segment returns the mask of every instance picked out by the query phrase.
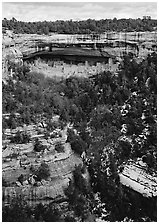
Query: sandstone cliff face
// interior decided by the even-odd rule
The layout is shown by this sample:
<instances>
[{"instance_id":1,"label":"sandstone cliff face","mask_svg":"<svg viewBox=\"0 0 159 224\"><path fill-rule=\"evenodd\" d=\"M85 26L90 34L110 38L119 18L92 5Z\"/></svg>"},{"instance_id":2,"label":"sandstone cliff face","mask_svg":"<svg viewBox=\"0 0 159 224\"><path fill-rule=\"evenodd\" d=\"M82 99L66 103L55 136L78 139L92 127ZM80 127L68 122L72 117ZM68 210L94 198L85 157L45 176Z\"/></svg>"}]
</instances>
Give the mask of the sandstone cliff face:
<instances>
[{"instance_id":1,"label":"sandstone cliff face","mask_svg":"<svg viewBox=\"0 0 159 224\"><path fill-rule=\"evenodd\" d=\"M15 42L18 47L22 53L30 52L31 53L35 52L38 50L42 50L40 46L50 43L59 44L65 44L88 43L88 44L92 42L91 37L92 36L86 35L71 35L57 34L49 35L23 34L17 34L19 35L15 35ZM154 32L106 32L105 34L101 34L99 39L94 41L96 42L94 43L104 43L111 44L111 49L113 53L114 47L117 48L119 47L122 48L122 45L126 42L129 47L128 51L130 51L131 45L137 45L140 49L140 51L143 50L143 43L144 45L144 50L145 48L151 51L157 51L156 45L157 39L157 35L156 31L152 31ZM147 54L146 50L144 53ZM87 36L87 40L83 41L85 40ZM39 47L37 50L37 45ZM122 49L125 50L125 47ZM141 57L144 54L142 53ZM109 48L108 51L109 53Z\"/></svg>"},{"instance_id":2,"label":"sandstone cliff face","mask_svg":"<svg viewBox=\"0 0 159 224\"><path fill-rule=\"evenodd\" d=\"M13 198L21 195L24 199L30 203L35 204L41 202L46 203L56 199L57 198L65 198L64 190L68 185L69 181L72 177L72 173L76 165L83 164L82 159L78 156L74 154L69 143L66 143L67 137L67 127L65 127L64 130L61 130L61 137L46 139L40 136L39 140L43 145L45 149L41 152L34 151L34 141L26 144L17 144L9 143L4 147L2 155L3 162L2 166L3 170L2 173L4 180L8 183L9 187L3 187L3 203L7 204L10 203ZM49 166L50 176L47 180L43 180L36 182L30 168L32 167L36 168L41 167L39 166L44 162ZM55 146L59 141L63 146L63 152L57 152ZM20 182L19 179L20 175L23 175L23 181ZM28 131L31 131L31 128L28 128Z\"/></svg>"},{"instance_id":3,"label":"sandstone cliff face","mask_svg":"<svg viewBox=\"0 0 159 224\"><path fill-rule=\"evenodd\" d=\"M5 46L3 49L2 54L2 77L3 79L7 77L8 75L12 76L12 72L14 65L22 65L23 63L22 56L23 58L22 52L19 50L20 49L14 46L8 47Z\"/></svg>"},{"instance_id":4,"label":"sandstone cliff face","mask_svg":"<svg viewBox=\"0 0 159 224\"><path fill-rule=\"evenodd\" d=\"M147 164L142 162L142 160L138 160L137 162L131 161L125 165L123 172L119 174L121 184L139 193L145 197L149 198L156 197L157 195L157 177L155 173L152 174L148 173L148 169Z\"/></svg>"},{"instance_id":5,"label":"sandstone cliff face","mask_svg":"<svg viewBox=\"0 0 159 224\"><path fill-rule=\"evenodd\" d=\"M23 63L22 58L23 56L20 50L19 51L19 47L16 47L15 38L15 36L11 30L7 30L4 34L3 32L2 45L2 77L4 81L10 74L12 77L12 68L10 67L14 64L21 64Z\"/></svg>"},{"instance_id":6,"label":"sandstone cliff face","mask_svg":"<svg viewBox=\"0 0 159 224\"><path fill-rule=\"evenodd\" d=\"M145 32L117 32L119 33L115 32L112 32L101 35L101 38L105 38L109 40L122 41L127 41L138 42L153 41L153 42L157 40L157 33L155 31L151 32L147 32L149 31Z\"/></svg>"},{"instance_id":7,"label":"sandstone cliff face","mask_svg":"<svg viewBox=\"0 0 159 224\"><path fill-rule=\"evenodd\" d=\"M49 165L51 175L49 181L42 181L41 185L39 186L34 186L27 184L22 186L7 187L3 188L3 203L8 204L10 203L13 198L21 195L25 201L32 205L39 203L49 203L52 201L60 199L65 199L64 189L68 186L69 182L72 177L72 172L74 169L76 164L77 165L82 164L82 160L78 157L76 155L72 154L66 158L55 162L50 162ZM24 170L19 170L19 174L24 174ZM12 172L11 176L15 173L13 172ZM18 172L17 169L16 172Z\"/></svg>"}]
</instances>

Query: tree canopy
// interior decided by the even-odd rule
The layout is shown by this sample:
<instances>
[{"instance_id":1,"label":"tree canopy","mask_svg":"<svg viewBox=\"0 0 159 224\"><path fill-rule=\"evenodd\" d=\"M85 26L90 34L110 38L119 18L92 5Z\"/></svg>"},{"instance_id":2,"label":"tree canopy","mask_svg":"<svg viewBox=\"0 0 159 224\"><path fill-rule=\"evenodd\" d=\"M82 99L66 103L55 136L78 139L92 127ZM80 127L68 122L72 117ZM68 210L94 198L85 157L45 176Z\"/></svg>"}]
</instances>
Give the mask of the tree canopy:
<instances>
[{"instance_id":1,"label":"tree canopy","mask_svg":"<svg viewBox=\"0 0 159 224\"><path fill-rule=\"evenodd\" d=\"M2 20L2 26L9 29L14 31L16 33L26 33L30 34L34 33L39 34L49 34L49 32L51 32L63 34L84 34L103 33L107 31L118 31L116 32L122 31L126 32L139 31L153 31L153 27L157 27L157 20L151 19L115 19L117 18L111 19L103 19L99 20L89 19L81 21L75 21L69 20L65 21L61 20L58 20L54 22L49 21L27 22L25 22L19 21L14 18L13 18L9 20L5 18L5 19Z\"/></svg>"}]
</instances>

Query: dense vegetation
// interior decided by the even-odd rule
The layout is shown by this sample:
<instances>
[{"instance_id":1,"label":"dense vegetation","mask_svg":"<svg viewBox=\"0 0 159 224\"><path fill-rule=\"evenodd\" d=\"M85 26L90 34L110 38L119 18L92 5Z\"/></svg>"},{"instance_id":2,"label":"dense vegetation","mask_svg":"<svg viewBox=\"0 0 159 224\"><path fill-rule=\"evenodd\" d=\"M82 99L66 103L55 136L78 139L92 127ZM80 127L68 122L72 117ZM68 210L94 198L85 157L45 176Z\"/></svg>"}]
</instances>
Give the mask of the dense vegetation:
<instances>
[{"instance_id":1,"label":"dense vegetation","mask_svg":"<svg viewBox=\"0 0 159 224\"><path fill-rule=\"evenodd\" d=\"M102 33L108 31L128 31L126 32L135 31L153 31L153 27L157 27L157 20L149 19L115 19L117 18L111 19L106 19L98 20L90 19L82 21L74 21L70 20L68 21L58 20L54 22L49 21L37 22L26 22L18 21L14 18L13 17L10 21L5 18L2 22L2 26L14 31L16 33L30 33L45 34L49 34L49 32L54 32L64 34L81 34L98 33Z\"/></svg>"},{"instance_id":2,"label":"dense vegetation","mask_svg":"<svg viewBox=\"0 0 159 224\"><path fill-rule=\"evenodd\" d=\"M13 200L10 206L7 206L3 207L3 212L2 214L3 218L3 222L44 222L49 222L66 221L61 219L61 210L59 210L59 206L55 203L52 203L48 205L39 204L34 207L29 206L23 198L19 197L18 197L14 199Z\"/></svg>"},{"instance_id":3,"label":"dense vegetation","mask_svg":"<svg viewBox=\"0 0 159 224\"><path fill-rule=\"evenodd\" d=\"M51 125L51 119L53 114L58 114L63 122L71 122L78 131L78 135L74 136L70 133L68 138L73 147L79 149L81 154L86 148L88 152L94 152L97 143L98 149L109 144L113 138L115 142L123 134L122 130L124 125L126 129L126 136L131 137L133 143L133 147L126 147L128 152L123 151L123 156L130 157L130 156L140 157L147 153L147 150L153 152L156 145L156 118L157 110L156 106L157 90L157 78L156 73L157 69L156 54L150 56L138 65L135 60L126 55L118 75L114 75L109 72L106 72L93 76L89 79L85 78L69 77L58 82L53 79L46 78L41 74L30 72L28 67L24 66L15 68L14 77L10 79L2 85L3 91L3 113L10 113L10 119L3 118L3 129L8 128L14 128L19 125L40 122L44 119ZM15 116L15 112L21 114L20 118ZM94 140L93 147L90 143Z\"/></svg>"},{"instance_id":4,"label":"dense vegetation","mask_svg":"<svg viewBox=\"0 0 159 224\"><path fill-rule=\"evenodd\" d=\"M15 135L15 136L10 137L11 143L23 144L27 143L31 140L29 135L28 134L24 132L25 133L18 131Z\"/></svg>"},{"instance_id":5,"label":"dense vegetation","mask_svg":"<svg viewBox=\"0 0 159 224\"><path fill-rule=\"evenodd\" d=\"M67 193L70 208L81 220L85 220L85 215L94 209L98 215L100 212L95 205L97 204L92 198L92 194L98 194L100 202L109 213L105 220L116 221L122 221L126 216L136 221L142 221L144 217L148 221L154 220L154 217L150 214L147 206L149 202L145 200L139 206L140 198L136 200L136 196L129 198L119 183L118 169L122 169L122 164L130 158L134 160L141 156L148 166L148 172L156 172L157 166L157 127L156 123L157 117L157 54L147 55L149 56L139 64L129 56L125 56L119 72L115 75L109 72L103 72L88 79L86 78L69 77L58 82L54 79L46 78L41 74L33 73L26 66L20 67L14 69L14 76L7 81L7 83L3 83L3 113L11 113L11 119L7 120L3 119L3 128L17 126L24 123L29 124L39 122L45 118L49 122L53 114L58 114L63 122L70 122L77 131L70 130L68 139L74 151L80 154L85 150L87 155L86 165L89 171L90 177L90 185L85 185L82 176L83 170L79 168L74 172L74 181L70 183ZM14 117L15 112L21 114L21 119Z\"/></svg>"}]
</instances>

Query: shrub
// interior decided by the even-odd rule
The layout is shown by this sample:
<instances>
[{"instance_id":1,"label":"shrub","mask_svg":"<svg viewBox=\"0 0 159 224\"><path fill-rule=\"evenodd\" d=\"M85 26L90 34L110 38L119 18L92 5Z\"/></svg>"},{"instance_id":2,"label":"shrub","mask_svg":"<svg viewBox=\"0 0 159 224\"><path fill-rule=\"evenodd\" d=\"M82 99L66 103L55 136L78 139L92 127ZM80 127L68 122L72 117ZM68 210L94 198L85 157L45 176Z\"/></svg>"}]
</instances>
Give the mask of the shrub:
<instances>
[{"instance_id":1,"label":"shrub","mask_svg":"<svg viewBox=\"0 0 159 224\"><path fill-rule=\"evenodd\" d=\"M62 143L60 142L58 142L55 146L55 150L59 153L60 153L64 152L64 147Z\"/></svg>"},{"instance_id":2,"label":"shrub","mask_svg":"<svg viewBox=\"0 0 159 224\"><path fill-rule=\"evenodd\" d=\"M71 147L73 151L80 155L81 155L84 150L85 150L85 142L80 138L76 139L75 140L71 142Z\"/></svg>"},{"instance_id":3,"label":"shrub","mask_svg":"<svg viewBox=\"0 0 159 224\"><path fill-rule=\"evenodd\" d=\"M34 144L34 151L39 152L40 152L45 150L45 146L43 146L40 142L38 138L36 138Z\"/></svg>"},{"instance_id":4,"label":"shrub","mask_svg":"<svg viewBox=\"0 0 159 224\"><path fill-rule=\"evenodd\" d=\"M24 180L24 175L22 174L18 177L18 180L22 185Z\"/></svg>"},{"instance_id":5,"label":"shrub","mask_svg":"<svg viewBox=\"0 0 159 224\"><path fill-rule=\"evenodd\" d=\"M50 170L48 165L44 162L42 163L41 164L37 171L35 171L35 175L37 176L37 180L40 181L43 179L46 180L50 175Z\"/></svg>"},{"instance_id":6,"label":"shrub","mask_svg":"<svg viewBox=\"0 0 159 224\"><path fill-rule=\"evenodd\" d=\"M77 136L72 129L68 129L68 133L67 142L70 142L71 143Z\"/></svg>"},{"instance_id":7,"label":"shrub","mask_svg":"<svg viewBox=\"0 0 159 224\"><path fill-rule=\"evenodd\" d=\"M24 144L29 142L30 140L30 136L25 132L23 132L17 131L16 135L11 137L11 139L10 137L11 143Z\"/></svg>"},{"instance_id":8,"label":"shrub","mask_svg":"<svg viewBox=\"0 0 159 224\"><path fill-rule=\"evenodd\" d=\"M6 180L2 177L2 187L8 187L9 185Z\"/></svg>"},{"instance_id":9,"label":"shrub","mask_svg":"<svg viewBox=\"0 0 159 224\"><path fill-rule=\"evenodd\" d=\"M81 137L75 134L73 130L69 129L68 130L68 134L67 143L68 141L71 145L72 150L78 154L81 155L83 151L84 151L86 147L86 143L83 141Z\"/></svg>"}]
</instances>

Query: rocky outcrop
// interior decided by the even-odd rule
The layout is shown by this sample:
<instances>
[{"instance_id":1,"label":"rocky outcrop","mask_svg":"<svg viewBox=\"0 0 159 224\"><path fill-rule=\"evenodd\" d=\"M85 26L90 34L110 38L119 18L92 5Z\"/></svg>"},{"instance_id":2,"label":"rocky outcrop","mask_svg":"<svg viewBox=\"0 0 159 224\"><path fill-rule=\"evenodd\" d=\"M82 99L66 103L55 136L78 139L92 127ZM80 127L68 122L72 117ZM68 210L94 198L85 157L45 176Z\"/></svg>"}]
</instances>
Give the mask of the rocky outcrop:
<instances>
[{"instance_id":1,"label":"rocky outcrop","mask_svg":"<svg viewBox=\"0 0 159 224\"><path fill-rule=\"evenodd\" d=\"M70 144L65 142L67 138L63 136L60 138L51 139L45 140L47 139L41 139L39 140L44 147L45 149L40 152L38 152L34 151L34 142L32 142L25 144L9 144L3 151L2 155L3 163L2 168L3 166L3 176L5 180L11 184L16 181L20 174L28 175L30 171L30 167L32 166L39 167L42 162L46 162L50 167L52 174L53 178L54 176L54 171L56 177L56 168L54 167L59 167L63 166L64 163L65 165L65 160L69 159L73 154ZM60 142L63 146L63 152L57 152L55 148L55 145ZM59 168L59 170L61 169L63 168Z\"/></svg>"},{"instance_id":2,"label":"rocky outcrop","mask_svg":"<svg viewBox=\"0 0 159 224\"><path fill-rule=\"evenodd\" d=\"M48 203L52 201L53 200L65 198L64 189L68 186L69 182L72 177L72 172L74 169L76 164L77 165L82 164L82 160L77 156L73 154L67 157L63 158L62 157L55 161L51 161L48 163L50 171L50 177L48 181L42 181L38 183L41 186L33 186L30 184L23 182L23 185L20 185L20 183L15 183L15 186L11 187L7 187L3 188L3 203L7 204L10 203L13 198L19 196L23 197L26 202L33 204L40 203ZM28 175L29 177L29 170L25 171L22 169L18 169L17 167L17 169L13 171L13 170L8 171L7 176L8 176L10 172L10 177L14 177L14 180L17 179L17 176L23 174L27 176ZM15 173L19 175L15 176Z\"/></svg>"},{"instance_id":3,"label":"rocky outcrop","mask_svg":"<svg viewBox=\"0 0 159 224\"><path fill-rule=\"evenodd\" d=\"M3 161L2 168L3 168L2 175L8 186L3 188L3 201L6 205L11 202L12 198L16 197L20 194L28 203L35 204L40 202L44 203L48 203L53 200L63 198L65 198L64 194L64 190L68 185L69 182L72 177L72 173L76 165L83 164L82 159L78 156L74 154L69 143L66 143L67 137L67 131L68 125L62 130L58 129L58 133L57 137L45 139L43 136L39 135L39 142L44 146L44 150L37 152L34 149L34 138L30 138L33 140L31 142L24 144L18 144L8 143L3 149L2 157ZM46 180L37 181L36 176L32 172L31 168L37 170L44 161L48 166L50 174L49 178ZM34 134L37 127L33 126L26 126L24 131ZM61 152L56 151L56 147L55 147L57 143L63 145L63 151ZM19 129L9 130L10 135L15 134Z\"/></svg>"},{"instance_id":4,"label":"rocky outcrop","mask_svg":"<svg viewBox=\"0 0 159 224\"><path fill-rule=\"evenodd\" d=\"M130 161L124 166L124 170L119 174L121 184L137 192L143 196L144 197L150 198L158 196L157 195L157 177L155 173L150 174L148 171L148 169L147 164L142 162L142 160L138 160L137 162L131 161Z\"/></svg>"},{"instance_id":5,"label":"rocky outcrop","mask_svg":"<svg viewBox=\"0 0 159 224\"><path fill-rule=\"evenodd\" d=\"M2 57L2 72L3 76L2 77L4 81L9 76L10 76L12 77L13 73L13 67L16 65L22 65L23 63L22 56L23 58L23 56L20 50L18 49L20 48L14 47L5 47L3 48Z\"/></svg>"}]
</instances>

